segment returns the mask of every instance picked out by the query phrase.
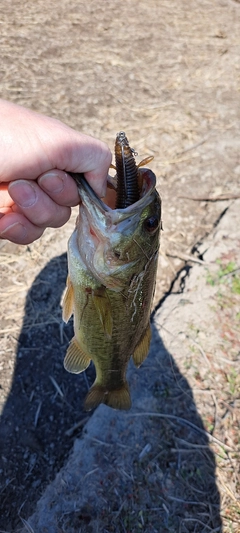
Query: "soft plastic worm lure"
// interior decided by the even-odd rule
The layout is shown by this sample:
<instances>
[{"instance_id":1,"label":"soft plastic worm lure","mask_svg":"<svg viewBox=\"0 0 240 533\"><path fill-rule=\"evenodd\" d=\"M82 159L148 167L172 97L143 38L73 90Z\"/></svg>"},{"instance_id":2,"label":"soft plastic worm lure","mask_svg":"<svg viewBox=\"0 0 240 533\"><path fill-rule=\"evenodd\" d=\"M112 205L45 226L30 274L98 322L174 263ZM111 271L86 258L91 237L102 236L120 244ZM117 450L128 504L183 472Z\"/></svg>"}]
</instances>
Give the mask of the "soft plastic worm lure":
<instances>
[{"instance_id":1,"label":"soft plastic worm lure","mask_svg":"<svg viewBox=\"0 0 240 533\"><path fill-rule=\"evenodd\" d=\"M117 197L116 208L125 208L139 200L140 196L138 181L138 168L136 164L134 155L136 155L135 151L130 146L127 138L124 132L121 132L117 134L115 145L116 170L117 176Z\"/></svg>"}]
</instances>

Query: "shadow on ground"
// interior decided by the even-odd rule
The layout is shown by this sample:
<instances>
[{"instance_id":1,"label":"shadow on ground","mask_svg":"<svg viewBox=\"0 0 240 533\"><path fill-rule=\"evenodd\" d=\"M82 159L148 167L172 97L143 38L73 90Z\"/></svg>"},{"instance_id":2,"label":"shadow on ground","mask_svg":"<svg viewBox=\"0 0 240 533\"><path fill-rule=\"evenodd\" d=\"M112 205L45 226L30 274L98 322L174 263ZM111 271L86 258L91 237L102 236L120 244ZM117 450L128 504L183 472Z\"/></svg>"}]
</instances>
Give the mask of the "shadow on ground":
<instances>
[{"instance_id":1,"label":"shadow on ground","mask_svg":"<svg viewBox=\"0 0 240 533\"><path fill-rule=\"evenodd\" d=\"M105 422L107 430L104 435L111 443L111 452L101 453L95 465L104 478L98 482L102 487L103 500L98 492L99 509L89 504L77 513L68 510L58 522L63 531L94 531L95 518L101 531L132 533L142 530L146 533L189 532L221 531L219 496L215 481L215 460L208 444L201 419L196 410L191 390L186 380L180 373L172 357L166 350L153 323L153 339L151 353L140 370L130 370L130 386L132 391L133 407L129 414L122 414L126 424L125 429L112 419L118 415L111 409ZM22 526L19 515L27 519L35 509L36 503L46 487L66 461L73 444L74 437L81 435L81 420L87 416L82 407L87 390L94 378L94 370L91 366L85 375L73 376L64 371L62 363L67 345L72 336L72 323L62 328L60 302L66 279L67 262L65 254L50 261L36 278L27 297L24 322L20 336L11 392L5 406L0 423L0 455L1 497L0 529L12 533ZM69 429L79 422L79 428L69 436ZM115 441L122 443L122 449L114 445ZM134 423L141 418L141 426ZM87 499L87 483L85 483L86 503Z\"/></svg>"},{"instance_id":2,"label":"shadow on ground","mask_svg":"<svg viewBox=\"0 0 240 533\"><path fill-rule=\"evenodd\" d=\"M44 488L53 478L64 463L73 444L73 438L66 435L66 431L86 416L82 409L82 402L94 377L94 368L90 367L85 375L75 376L65 372L62 363L69 341L73 335L72 322L62 328L60 300L65 286L67 271L67 258L64 254L51 260L35 279L26 299L25 314L22 331L19 337L15 368L11 392L5 405L0 422L0 476L1 480L0 527L11 532L20 524L19 515L27 516L31 513ZM82 433L80 428L77 434Z\"/></svg>"}]
</instances>

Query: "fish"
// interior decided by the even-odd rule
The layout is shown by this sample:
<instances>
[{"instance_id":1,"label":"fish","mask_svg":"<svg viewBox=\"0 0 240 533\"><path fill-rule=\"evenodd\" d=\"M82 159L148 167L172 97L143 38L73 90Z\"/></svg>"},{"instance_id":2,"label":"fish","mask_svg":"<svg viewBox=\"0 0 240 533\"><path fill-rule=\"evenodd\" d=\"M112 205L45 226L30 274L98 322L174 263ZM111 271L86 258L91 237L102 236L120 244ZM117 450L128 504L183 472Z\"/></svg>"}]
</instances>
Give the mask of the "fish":
<instances>
[{"instance_id":1,"label":"fish","mask_svg":"<svg viewBox=\"0 0 240 533\"><path fill-rule=\"evenodd\" d=\"M150 318L152 301L155 288L161 225L161 200L156 188L156 176L149 168L141 168L142 163L137 165L135 159L136 152L129 146L128 140L124 132L117 133L115 148L116 162L116 176L109 181L106 198L102 199L98 197L82 174L71 174L77 182L80 199L79 213L75 229L68 242L68 274L65 293L62 302L63 320L67 323L73 313L74 319L74 336L69 345L64 360L64 366L67 371L78 374L86 370L92 360L96 370L96 378L86 397L84 405L85 410L92 410L102 403L112 408L127 410L131 407L130 391L126 376L128 364L131 357L138 368L148 355L151 337Z\"/></svg>"}]
</instances>

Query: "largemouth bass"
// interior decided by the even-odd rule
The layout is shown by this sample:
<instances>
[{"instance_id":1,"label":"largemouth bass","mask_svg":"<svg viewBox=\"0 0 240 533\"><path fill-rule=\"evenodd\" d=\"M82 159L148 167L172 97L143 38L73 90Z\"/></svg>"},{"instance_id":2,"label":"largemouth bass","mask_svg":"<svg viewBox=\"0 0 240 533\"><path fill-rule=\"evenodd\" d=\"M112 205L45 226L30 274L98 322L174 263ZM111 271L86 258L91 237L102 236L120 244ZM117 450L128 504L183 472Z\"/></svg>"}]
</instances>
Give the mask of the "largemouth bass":
<instances>
[{"instance_id":1,"label":"largemouth bass","mask_svg":"<svg viewBox=\"0 0 240 533\"><path fill-rule=\"evenodd\" d=\"M77 182L81 201L76 227L69 241L68 248L68 274L66 291L63 300L63 319L66 323L74 313L74 336L68 348L64 361L65 369L73 373L79 373L85 370L92 359L96 369L96 379L85 400L85 409L89 410L102 403L116 409L129 409L131 405L129 388L126 378L126 372L130 356L138 368L147 356L151 339L150 320L151 306L155 285L161 222L161 203L159 195L155 188L156 178L152 171L136 166L134 152L130 147L124 133L120 132L117 137L115 150L116 156L117 184L108 189L112 196L116 196L115 203L118 207L113 209L98 197L82 175L72 174Z\"/></svg>"}]
</instances>

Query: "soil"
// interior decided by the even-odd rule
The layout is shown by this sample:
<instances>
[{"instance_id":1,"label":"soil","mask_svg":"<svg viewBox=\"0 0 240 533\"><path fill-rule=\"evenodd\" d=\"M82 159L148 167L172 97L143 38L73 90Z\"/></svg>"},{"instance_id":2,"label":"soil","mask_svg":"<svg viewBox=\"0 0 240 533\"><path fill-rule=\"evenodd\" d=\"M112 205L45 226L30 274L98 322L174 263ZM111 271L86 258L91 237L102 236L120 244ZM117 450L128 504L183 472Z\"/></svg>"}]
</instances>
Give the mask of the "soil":
<instances>
[{"instance_id":1,"label":"soil","mask_svg":"<svg viewBox=\"0 0 240 533\"><path fill-rule=\"evenodd\" d=\"M240 3L233 0L191 0L141 1L109 2L65 0L57 1L29 0L25 2L1 0L1 34L0 96L62 120L73 127L106 141L113 148L116 132L124 129L132 146L138 151L140 160L149 155L155 155L151 167L157 177L157 185L163 201L163 230L156 292L153 308L157 309L172 287L173 280L177 278L183 283L184 277L203 256L199 246L218 223L233 201L222 199L240 193L239 77L240 73ZM72 376L63 370L62 361L72 333L72 325L62 327L60 301L66 279L66 256L67 240L73 229L77 212L74 208L72 220L60 230L48 229L40 240L27 247L20 247L1 241L0 246L1 279L0 304L1 337L0 352L0 404L1 410L0 433L0 529L9 533L17 532L35 509L36 503L46 487L67 460L76 436L80 437L86 420L82 405L87 389L94 378L94 369L90 368L85 376ZM224 510L222 521L226 532L239 531L239 504L229 462L222 462L221 467L222 484L219 489ZM218 523L205 520L205 510L201 508L201 524L190 522L168 524L158 531L220 531ZM237 388L233 365L226 381L221 382L222 391L227 393L227 412L238 419ZM218 315L219 322L224 315L223 333L239 345L237 314L226 313L226 301ZM213 420L208 420L209 404L197 402L198 415L209 431ZM176 469L172 463L167 432L160 440L165 442L163 472L168 468ZM133 515L133 524L123 525L122 531L148 531L140 518ZM204 358L195 371L206 370L201 377L201 386L208 385L208 363ZM239 267L238 256L229 255L220 266L226 269L231 262ZM221 440L228 442L234 423L222 429ZM187 410L184 402L177 412L179 418ZM194 479L196 490L210 492ZM172 510L178 517L179 507Z\"/></svg>"}]
</instances>

